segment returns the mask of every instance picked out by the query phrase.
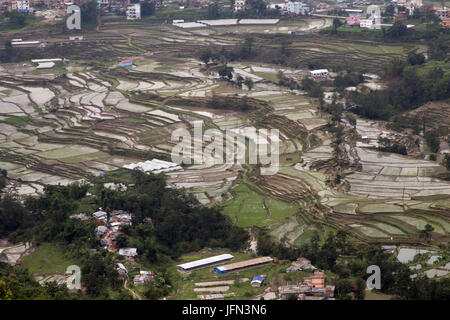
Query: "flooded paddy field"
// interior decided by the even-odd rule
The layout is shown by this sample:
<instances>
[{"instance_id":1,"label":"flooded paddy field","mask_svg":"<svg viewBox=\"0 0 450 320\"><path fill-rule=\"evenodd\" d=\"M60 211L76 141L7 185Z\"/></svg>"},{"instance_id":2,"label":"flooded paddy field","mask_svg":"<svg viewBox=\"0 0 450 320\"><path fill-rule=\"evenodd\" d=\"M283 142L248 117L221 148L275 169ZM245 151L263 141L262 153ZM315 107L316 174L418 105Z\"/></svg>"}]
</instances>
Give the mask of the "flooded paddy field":
<instances>
[{"instance_id":1,"label":"flooded paddy field","mask_svg":"<svg viewBox=\"0 0 450 320\"><path fill-rule=\"evenodd\" d=\"M244 227L268 227L271 234L292 244L306 243L317 231L322 239L339 228L345 228L359 240L381 242L418 240L417 235L427 223L434 227L433 237L443 242L448 238L450 201L445 195L450 194L450 184L435 177L443 168L435 162L376 151L379 134L391 134L375 122L358 118L356 128L359 139L345 150L346 157L354 167L343 175L341 187L330 184L333 172L320 166L335 157L334 136L327 128L331 115L322 111L318 99L308 97L305 92L279 85L279 73L299 81L308 75L305 62L331 58L336 62L354 54L357 65L374 69L387 59L404 54L404 50L394 45L383 47L361 43L346 47L345 41L337 39L327 43L320 34L292 35L290 67L274 64L267 59L263 62L232 61L233 81L239 75L253 80L251 91L245 86L239 87L220 78L214 63L207 66L194 55L196 51L210 44L230 50L244 42L243 34L254 33L255 48L267 47L278 51L280 44L269 37L274 34L287 34L292 31L313 31L331 24L330 19L306 19L295 21L283 21L275 25L244 25L183 30L170 25L137 27L105 25L95 37L122 41L106 41L94 48L101 58L107 53L113 57L91 61L81 49L75 50L70 63L57 71L48 70L37 75L31 67L25 75L7 71L21 67L16 64L2 66L0 77L0 168L6 169L11 180L8 191L21 195L35 195L41 192L45 184L65 184L118 171L126 165L155 158L170 161L171 152L176 144L171 135L179 128L193 133L193 121L203 121L205 129L215 129L224 134L229 130L239 134L253 127L280 129L280 166L275 175L261 176L259 166L234 164L184 165L182 170L167 173L167 182L170 188L184 188L205 205L218 206L238 225ZM117 67L117 61L125 58L134 60L131 68ZM220 109L212 102L219 97L231 101ZM234 106L244 100L252 107L248 110L240 110ZM426 198L437 195L444 197L437 199Z\"/></svg>"}]
</instances>

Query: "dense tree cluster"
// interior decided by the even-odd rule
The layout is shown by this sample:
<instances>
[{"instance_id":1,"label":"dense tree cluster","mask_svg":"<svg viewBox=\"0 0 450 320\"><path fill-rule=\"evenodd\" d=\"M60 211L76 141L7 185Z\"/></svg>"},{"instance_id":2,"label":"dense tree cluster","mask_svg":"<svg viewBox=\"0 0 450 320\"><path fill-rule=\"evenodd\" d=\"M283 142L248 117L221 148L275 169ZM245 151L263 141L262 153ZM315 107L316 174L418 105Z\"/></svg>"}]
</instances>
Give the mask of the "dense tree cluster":
<instances>
[{"instance_id":1,"label":"dense tree cluster","mask_svg":"<svg viewBox=\"0 0 450 320\"><path fill-rule=\"evenodd\" d=\"M103 208L121 209L135 213L133 225L125 230L127 243L135 244L140 254L144 255L151 261L157 262L160 257L167 256L175 258L184 252L198 250L206 246L218 247L217 246L227 247L235 250L241 248L246 242L248 235L245 231L233 225L231 220L216 209L203 207L194 197L177 190L165 188L165 177L149 175L136 171L133 175L135 182L135 188L125 192L121 192L104 189L100 191L100 202ZM152 220L151 224L145 223L148 218Z\"/></svg>"},{"instance_id":2,"label":"dense tree cluster","mask_svg":"<svg viewBox=\"0 0 450 320\"><path fill-rule=\"evenodd\" d=\"M381 135L378 139L379 147L377 148L381 151L386 152L396 153L404 155L407 155L407 151L406 146L395 141L391 141L389 138L381 137Z\"/></svg>"},{"instance_id":3,"label":"dense tree cluster","mask_svg":"<svg viewBox=\"0 0 450 320\"><path fill-rule=\"evenodd\" d=\"M83 297L83 293L70 294L66 287L59 287L52 283L42 287L38 282L34 280L27 270L19 267L13 267L5 263L0 262L0 300L28 300L32 299L47 300L81 299Z\"/></svg>"},{"instance_id":4,"label":"dense tree cluster","mask_svg":"<svg viewBox=\"0 0 450 320\"><path fill-rule=\"evenodd\" d=\"M305 90L311 97L315 97L320 98L318 97L323 97L323 90L321 86L320 82L317 82L309 78L304 78L301 83L302 87L302 90Z\"/></svg>"},{"instance_id":5,"label":"dense tree cluster","mask_svg":"<svg viewBox=\"0 0 450 320\"><path fill-rule=\"evenodd\" d=\"M82 26L97 26L98 22L98 6L96 1L88 1L90 2L83 3L80 8L81 12L81 16Z\"/></svg>"},{"instance_id":6,"label":"dense tree cluster","mask_svg":"<svg viewBox=\"0 0 450 320\"><path fill-rule=\"evenodd\" d=\"M363 116L373 119L389 120L391 116L406 111L413 109L429 101L448 99L450 96L450 74L446 74L439 68L431 69L427 74L419 73L416 67L412 66L406 66L406 63L397 60L392 62L385 67L385 76L389 82L387 89L377 91L359 92L349 92L349 98L355 105L354 112Z\"/></svg>"}]
</instances>

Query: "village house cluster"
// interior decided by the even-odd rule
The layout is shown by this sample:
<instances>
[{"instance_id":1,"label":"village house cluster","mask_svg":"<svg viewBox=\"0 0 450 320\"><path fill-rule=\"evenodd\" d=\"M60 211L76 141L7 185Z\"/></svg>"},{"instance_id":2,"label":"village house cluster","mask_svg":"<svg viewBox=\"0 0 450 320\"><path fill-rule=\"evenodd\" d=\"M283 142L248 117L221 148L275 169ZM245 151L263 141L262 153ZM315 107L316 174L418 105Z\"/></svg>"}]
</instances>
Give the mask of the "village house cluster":
<instances>
[{"instance_id":1,"label":"village house cluster","mask_svg":"<svg viewBox=\"0 0 450 320\"><path fill-rule=\"evenodd\" d=\"M287 299L294 295L299 300L321 300L325 299L334 300L335 285L326 285L326 274L318 270L311 263L308 259L301 257L296 261L292 262L291 266L286 269L286 273L297 271L312 271L312 274L308 277L304 278L296 284L292 285L285 285L278 288L279 297L283 299Z\"/></svg>"},{"instance_id":2,"label":"village house cluster","mask_svg":"<svg viewBox=\"0 0 450 320\"><path fill-rule=\"evenodd\" d=\"M139 270L137 274L133 277L133 284L136 285L144 285L150 283L152 279L153 279L157 276L152 271L142 270L138 269L140 268L134 268ZM120 263L116 263L116 269L119 275L119 280L124 281L128 278L129 274L128 270L127 269L124 264Z\"/></svg>"},{"instance_id":3,"label":"village house cluster","mask_svg":"<svg viewBox=\"0 0 450 320\"><path fill-rule=\"evenodd\" d=\"M95 212L91 216L81 213L70 216L73 219L78 219L83 221L87 221L93 218L95 222L96 226L95 232L97 237L100 238L100 244L106 249L111 252L118 252L118 254L123 256L128 260L132 261L138 255L137 248L122 248L118 249L116 245L116 239L119 234L121 234L121 227L127 225L131 225L133 214L123 210L112 210L109 214L104 211L100 210Z\"/></svg>"}]
</instances>

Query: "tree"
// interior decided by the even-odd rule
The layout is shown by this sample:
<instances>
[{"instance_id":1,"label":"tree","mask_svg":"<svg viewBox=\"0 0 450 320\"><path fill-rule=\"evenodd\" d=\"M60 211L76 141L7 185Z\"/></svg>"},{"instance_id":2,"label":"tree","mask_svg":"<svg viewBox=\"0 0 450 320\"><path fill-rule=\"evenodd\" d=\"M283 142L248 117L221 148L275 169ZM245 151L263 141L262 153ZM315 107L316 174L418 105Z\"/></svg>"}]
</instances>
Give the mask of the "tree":
<instances>
[{"instance_id":1,"label":"tree","mask_svg":"<svg viewBox=\"0 0 450 320\"><path fill-rule=\"evenodd\" d=\"M155 4L153 1L145 0L145 1L141 3L141 15L144 17L153 15L155 12Z\"/></svg>"},{"instance_id":2,"label":"tree","mask_svg":"<svg viewBox=\"0 0 450 320\"><path fill-rule=\"evenodd\" d=\"M335 34L337 34L337 28L341 26L342 24L341 20L338 18L334 18L333 21L333 29L332 33Z\"/></svg>"},{"instance_id":3,"label":"tree","mask_svg":"<svg viewBox=\"0 0 450 320\"><path fill-rule=\"evenodd\" d=\"M241 75L237 75L236 81L236 85L240 88L242 88L243 83L244 79Z\"/></svg>"},{"instance_id":4,"label":"tree","mask_svg":"<svg viewBox=\"0 0 450 320\"><path fill-rule=\"evenodd\" d=\"M208 19L215 19L219 17L219 11L217 2L214 2L208 6Z\"/></svg>"},{"instance_id":5,"label":"tree","mask_svg":"<svg viewBox=\"0 0 450 320\"><path fill-rule=\"evenodd\" d=\"M360 278L359 277L356 281L356 286L354 292L356 301L357 300L364 300L365 296L365 288L366 284L364 280Z\"/></svg>"},{"instance_id":6,"label":"tree","mask_svg":"<svg viewBox=\"0 0 450 320\"><path fill-rule=\"evenodd\" d=\"M419 234L420 238L422 238L426 240L430 240L431 236L431 234L434 230L434 226L433 228L430 224L426 224L423 230L421 230Z\"/></svg>"},{"instance_id":7,"label":"tree","mask_svg":"<svg viewBox=\"0 0 450 320\"><path fill-rule=\"evenodd\" d=\"M18 27L24 27L26 24L27 13L23 13L18 11L10 11L12 12L7 12L6 16L9 18L9 24Z\"/></svg>"},{"instance_id":8,"label":"tree","mask_svg":"<svg viewBox=\"0 0 450 320\"><path fill-rule=\"evenodd\" d=\"M395 11L395 6L392 4L390 4L386 6L384 15L392 17L393 15L394 17Z\"/></svg>"},{"instance_id":9,"label":"tree","mask_svg":"<svg viewBox=\"0 0 450 320\"><path fill-rule=\"evenodd\" d=\"M387 29L386 34L387 37L394 39L403 37L407 35L408 33L408 29L406 25L404 25L402 21L396 21L391 27Z\"/></svg>"},{"instance_id":10,"label":"tree","mask_svg":"<svg viewBox=\"0 0 450 320\"><path fill-rule=\"evenodd\" d=\"M228 80L231 80L233 76L232 71L233 73L234 69L235 68L224 65L218 70L218 74L220 75L222 79L224 79L228 78Z\"/></svg>"},{"instance_id":11,"label":"tree","mask_svg":"<svg viewBox=\"0 0 450 320\"><path fill-rule=\"evenodd\" d=\"M208 48L209 49L205 49L200 52L199 59L206 65L208 64L212 56L212 53L210 49Z\"/></svg>"},{"instance_id":12,"label":"tree","mask_svg":"<svg viewBox=\"0 0 450 320\"><path fill-rule=\"evenodd\" d=\"M410 52L412 53L408 54L408 58L407 59L409 64L412 65L420 65L424 63L425 61L425 56L421 53Z\"/></svg>"},{"instance_id":13,"label":"tree","mask_svg":"<svg viewBox=\"0 0 450 320\"><path fill-rule=\"evenodd\" d=\"M81 5L80 11L81 9L81 15L82 25L95 26L97 26L98 22L98 11L97 2L95 1L91 1Z\"/></svg>"},{"instance_id":14,"label":"tree","mask_svg":"<svg viewBox=\"0 0 450 320\"><path fill-rule=\"evenodd\" d=\"M437 130L431 130L427 132L426 131L425 138L426 142L432 152L435 153L439 151L440 143L440 142Z\"/></svg>"},{"instance_id":15,"label":"tree","mask_svg":"<svg viewBox=\"0 0 450 320\"><path fill-rule=\"evenodd\" d=\"M450 154L446 154L443 161L443 165L448 169L446 170L450 170Z\"/></svg>"},{"instance_id":16,"label":"tree","mask_svg":"<svg viewBox=\"0 0 450 320\"><path fill-rule=\"evenodd\" d=\"M116 244L117 248L123 248L128 246L128 242L127 237L123 234L119 234L116 238Z\"/></svg>"},{"instance_id":17,"label":"tree","mask_svg":"<svg viewBox=\"0 0 450 320\"><path fill-rule=\"evenodd\" d=\"M251 37L246 37L243 44L242 45L239 52L239 57L242 59L247 59L251 57L253 53L252 48L253 50L253 45L254 39Z\"/></svg>"},{"instance_id":18,"label":"tree","mask_svg":"<svg viewBox=\"0 0 450 320\"><path fill-rule=\"evenodd\" d=\"M253 80L251 78L247 77L246 77L244 81L244 84L247 86L248 90L252 90L252 89L254 85Z\"/></svg>"},{"instance_id":19,"label":"tree","mask_svg":"<svg viewBox=\"0 0 450 320\"><path fill-rule=\"evenodd\" d=\"M336 282L335 291L337 300L338 299L351 299L351 296L347 295L352 291L353 285L350 279L338 279Z\"/></svg>"}]
</instances>

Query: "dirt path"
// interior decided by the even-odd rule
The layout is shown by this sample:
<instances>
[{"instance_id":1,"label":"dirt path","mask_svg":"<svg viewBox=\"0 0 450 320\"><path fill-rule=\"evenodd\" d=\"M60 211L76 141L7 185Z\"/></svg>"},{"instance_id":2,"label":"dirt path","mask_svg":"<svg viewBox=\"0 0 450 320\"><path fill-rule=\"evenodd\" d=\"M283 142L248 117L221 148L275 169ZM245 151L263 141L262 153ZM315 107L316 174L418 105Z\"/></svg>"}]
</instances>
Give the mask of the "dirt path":
<instances>
[{"instance_id":1,"label":"dirt path","mask_svg":"<svg viewBox=\"0 0 450 320\"><path fill-rule=\"evenodd\" d=\"M132 294L133 298L137 299L138 300L143 300L143 298L133 290L127 287L127 283L128 279L125 279L124 286L124 288L130 292Z\"/></svg>"}]
</instances>

